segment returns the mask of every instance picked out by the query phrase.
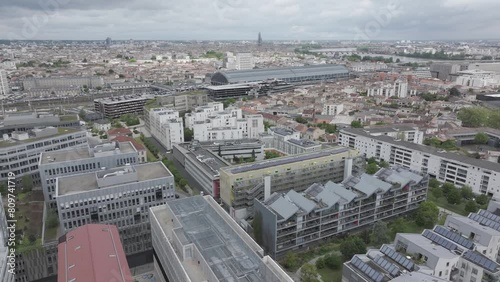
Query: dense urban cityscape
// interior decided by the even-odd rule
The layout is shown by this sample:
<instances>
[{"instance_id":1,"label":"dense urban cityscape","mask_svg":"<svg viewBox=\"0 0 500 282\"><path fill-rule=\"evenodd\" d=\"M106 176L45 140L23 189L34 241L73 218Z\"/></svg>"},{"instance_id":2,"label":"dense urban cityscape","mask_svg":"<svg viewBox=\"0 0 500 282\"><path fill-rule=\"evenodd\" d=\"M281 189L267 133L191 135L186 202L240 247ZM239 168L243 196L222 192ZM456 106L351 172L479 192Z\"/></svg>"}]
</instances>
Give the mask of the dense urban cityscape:
<instances>
[{"instance_id":1,"label":"dense urban cityscape","mask_svg":"<svg viewBox=\"0 0 500 282\"><path fill-rule=\"evenodd\" d=\"M265 30L256 32L253 40L114 40L110 37L94 40L0 40L0 134L0 282L189 282L218 281L313 282L500 281L500 40L324 40L267 40Z\"/></svg>"}]
</instances>

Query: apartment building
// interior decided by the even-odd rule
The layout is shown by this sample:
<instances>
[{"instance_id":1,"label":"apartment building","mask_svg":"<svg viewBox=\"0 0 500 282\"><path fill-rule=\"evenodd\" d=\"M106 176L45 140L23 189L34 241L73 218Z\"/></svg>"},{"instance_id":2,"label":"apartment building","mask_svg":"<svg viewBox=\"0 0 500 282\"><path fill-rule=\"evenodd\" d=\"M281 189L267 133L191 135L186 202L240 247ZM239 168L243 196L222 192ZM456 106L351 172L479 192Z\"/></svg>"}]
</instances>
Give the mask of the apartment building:
<instances>
[{"instance_id":1,"label":"apartment building","mask_svg":"<svg viewBox=\"0 0 500 282\"><path fill-rule=\"evenodd\" d=\"M359 150L361 154L367 158L373 157L377 159L386 161L394 165L399 165L417 171L427 173L442 182L449 182L459 186L469 185L475 193L485 194L496 197L500 196L500 165L487 161L471 158L457 154L438 150L432 147L417 144L410 142L396 140L388 136L375 136L371 135L362 129L341 129L339 136L339 144L341 145Z\"/></svg>"},{"instance_id":2,"label":"apartment building","mask_svg":"<svg viewBox=\"0 0 500 282\"><path fill-rule=\"evenodd\" d=\"M338 115L344 111L344 105L342 104L324 104L323 106L322 115L333 116L334 116Z\"/></svg>"},{"instance_id":3,"label":"apartment building","mask_svg":"<svg viewBox=\"0 0 500 282\"><path fill-rule=\"evenodd\" d=\"M225 68L229 70L249 70L254 68L255 64L253 56L251 53L238 53L226 52L224 59L223 66Z\"/></svg>"},{"instance_id":4,"label":"apartment building","mask_svg":"<svg viewBox=\"0 0 500 282\"><path fill-rule=\"evenodd\" d=\"M167 150L171 150L174 144L183 143L184 141L184 125L182 117L179 116L179 112L172 109L166 108L156 108L148 110L149 120L149 128L151 135L163 145Z\"/></svg>"},{"instance_id":5,"label":"apartment building","mask_svg":"<svg viewBox=\"0 0 500 282\"><path fill-rule=\"evenodd\" d=\"M394 124L390 126L375 126L364 128L364 131L370 135L375 136L387 136L403 141L411 142L417 144L423 144L424 136L424 131L421 131L417 126L403 125Z\"/></svg>"},{"instance_id":6,"label":"apartment building","mask_svg":"<svg viewBox=\"0 0 500 282\"><path fill-rule=\"evenodd\" d=\"M271 187L271 193L293 190L297 192L302 192L314 183L320 183L329 181L340 182L352 175L358 173L362 164L363 160L359 155L358 151L347 148L338 147L315 152L302 154L261 161L249 164L245 164L222 168L220 170L220 190L221 200L229 210L231 215L236 218L245 218L252 213L253 203L253 198L264 199L264 178L268 175Z\"/></svg>"},{"instance_id":7,"label":"apartment building","mask_svg":"<svg viewBox=\"0 0 500 282\"><path fill-rule=\"evenodd\" d=\"M402 253L397 252L392 245L384 245L379 249L371 249L365 254L357 254L349 261L344 263L342 271L342 282L371 282L375 281L380 282L384 281L399 282L421 282L425 281L440 282L450 281L450 280L433 276L429 273L430 271L426 268L416 264L413 260Z\"/></svg>"},{"instance_id":8,"label":"apartment building","mask_svg":"<svg viewBox=\"0 0 500 282\"><path fill-rule=\"evenodd\" d=\"M70 128L63 128L48 127L44 128L38 128L25 132L12 132L11 135L4 134L4 138L0 143L0 162L1 166L0 173L0 180L6 180L9 172L13 172L19 180L24 176L31 175L35 185L40 184L40 176L38 172L39 159L42 152L50 151L54 151L67 148L75 148L87 145L86 132Z\"/></svg>"},{"instance_id":9,"label":"apartment building","mask_svg":"<svg viewBox=\"0 0 500 282\"><path fill-rule=\"evenodd\" d=\"M300 132L284 128L278 127L272 127L267 130L267 133L261 134L260 135L261 140L265 143L266 148L271 148L282 152L288 155L303 154L301 153L313 152L321 150L322 146L321 144L310 140L301 139Z\"/></svg>"},{"instance_id":10,"label":"apartment building","mask_svg":"<svg viewBox=\"0 0 500 282\"><path fill-rule=\"evenodd\" d=\"M401 168L394 167L390 169L381 169L374 175L363 174L359 177L351 176L338 185L330 181L325 184L314 183L302 193L291 190L285 193L275 193L269 196L262 201L256 198L254 205L254 218L260 217L262 224L263 244L273 258L282 257L288 252L292 251L325 241L335 236L341 235L362 227L370 225L379 220L385 220L400 216L417 209L422 202L426 200L428 185L428 176Z\"/></svg>"},{"instance_id":11,"label":"apartment building","mask_svg":"<svg viewBox=\"0 0 500 282\"><path fill-rule=\"evenodd\" d=\"M408 95L408 81L397 80L393 83L386 84L383 82L376 82L367 88L367 96L383 96L387 98L391 97L406 98Z\"/></svg>"},{"instance_id":12,"label":"apartment building","mask_svg":"<svg viewBox=\"0 0 500 282\"><path fill-rule=\"evenodd\" d=\"M8 265L13 262L15 266L15 261L10 261L8 256L10 255L9 248L7 242L9 234L7 228L8 225L2 198L2 195L0 195L0 280L4 282L14 282L15 275L10 272L11 267Z\"/></svg>"},{"instance_id":13,"label":"apartment building","mask_svg":"<svg viewBox=\"0 0 500 282\"><path fill-rule=\"evenodd\" d=\"M154 97L149 95L128 95L126 96L112 97L96 99L94 101L94 107L95 111L102 114L105 118L112 119L120 118L122 115L129 114L144 114L144 106L148 100L154 99Z\"/></svg>"},{"instance_id":14,"label":"apartment building","mask_svg":"<svg viewBox=\"0 0 500 282\"><path fill-rule=\"evenodd\" d=\"M129 255L151 250L151 238L148 208L163 204L175 197L174 178L165 166L159 162L136 165L131 165L123 167L57 178L56 185L56 196L58 213L61 229L66 232L89 223L99 223L116 225L120 233L120 237L124 245L125 253Z\"/></svg>"},{"instance_id":15,"label":"apartment building","mask_svg":"<svg viewBox=\"0 0 500 282\"><path fill-rule=\"evenodd\" d=\"M58 282L78 281L95 282L107 281L124 282L133 282L134 280L129 268L117 228L115 225L96 224L87 224L73 230L62 236L58 248Z\"/></svg>"},{"instance_id":16,"label":"apartment building","mask_svg":"<svg viewBox=\"0 0 500 282\"><path fill-rule=\"evenodd\" d=\"M292 278L270 257L264 255L264 250L226 213L211 196L195 196L168 202L166 205L150 208L151 228L155 269L160 276L160 281L192 282L213 281L244 281L293 282Z\"/></svg>"},{"instance_id":17,"label":"apartment building","mask_svg":"<svg viewBox=\"0 0 500 282\"><path fill-rule=\"evenodd\" d=\"M58 177L84 173L123 166L127 164L138 164L138 152L130 142L112 142L110 143L102 144L91 147L89 145L75 148L71 148L63 150L46 152L41 152L38 164L40 175L40 179L46 204L47 202L55 209L56 199L54 198L56 185L56 181Z\"/></svg>"},{"instance_id":18,"label":"apartment building","mask_svg":"<svg viewBox=\"0 0 500 282\"><path fill-rule=\"evenodd\" d=\"M192 130L194 125L195 121L206 120L208 116L216 113L224 111L224 107L223 103L217 102L211 102L206 105L201 106L197 107L190 113L186 113L185 118L186 127ZM231 110L231 114L241 119L242 115L241 110L239 111L235 108L231 108L226 110Z\"/></svg>"},{"instance_id":19,"label":"apartment building","mask_svg":"<svg viewBox=\"0 0 500 282\"><path fill-rule=\"evenodd\" d=\"M195 109L197 107L203 106L208 104L208 94L203 92L197 91L191 93L185 94L181 92L175 95L167 96L161 96L156 98L159 102L159 103L165 107L171 108L175 110L180 112L184 112Z\"/></svg>"}]
</instances>

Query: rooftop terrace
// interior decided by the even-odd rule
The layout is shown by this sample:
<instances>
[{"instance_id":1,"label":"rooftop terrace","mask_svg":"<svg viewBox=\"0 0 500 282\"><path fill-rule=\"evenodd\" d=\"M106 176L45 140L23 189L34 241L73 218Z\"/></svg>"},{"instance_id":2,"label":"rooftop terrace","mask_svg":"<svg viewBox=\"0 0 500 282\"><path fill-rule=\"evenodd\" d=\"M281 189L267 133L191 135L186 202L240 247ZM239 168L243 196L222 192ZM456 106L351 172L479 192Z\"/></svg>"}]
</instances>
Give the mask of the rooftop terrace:
<instances>
[{"instance_id":1,"label":"rooftop terrace","mask_svg":"<svg viewBox=\"0 0 500 282\"><path fill-rule=\"evenodd\" d=\"M19 145L23 144L27 144L38 141L53 138L58 136L62 136L66 134L74 133L79 131L84 132L82 131L77 129L71 128L57 128L57 133L53 135L40 137L32 137L28 139L24 140L12 140L14 139L0 141L0 148L5 148Z\"/></svg>"},{"instance_id":2,"label":"rooftop terrace","mask_svg":"<svg viewBox=\"0 0 500 282\"><path fill-rule=\"evenodd\" d=\"M41 156L41 164L54 163L58 162L71 161L111 155L122 153L128 153L135 152L134 146L129 142L119 142L117 148L115 142L100 144L95 146L91 148L88 146L83 146L62 150L43 152Z\"/></svg>"}]
</instances>

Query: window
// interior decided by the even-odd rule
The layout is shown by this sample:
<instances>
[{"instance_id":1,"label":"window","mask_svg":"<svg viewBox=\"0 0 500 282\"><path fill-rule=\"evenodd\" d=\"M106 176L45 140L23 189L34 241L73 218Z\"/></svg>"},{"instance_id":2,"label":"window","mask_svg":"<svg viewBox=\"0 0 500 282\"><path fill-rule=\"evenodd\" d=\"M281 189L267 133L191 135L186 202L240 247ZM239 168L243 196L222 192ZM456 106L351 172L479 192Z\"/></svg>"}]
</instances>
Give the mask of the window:
<instances>
[{"instance_id":1,"label":"window","mask_svg":"<svg viewBox=\"0 0 500 282\"><path fill-rule=\"evenodd\" d=\"M477 275L478 274L478 270L476 268L472 268L472 274Z\"/></svg>"}]
</instances>

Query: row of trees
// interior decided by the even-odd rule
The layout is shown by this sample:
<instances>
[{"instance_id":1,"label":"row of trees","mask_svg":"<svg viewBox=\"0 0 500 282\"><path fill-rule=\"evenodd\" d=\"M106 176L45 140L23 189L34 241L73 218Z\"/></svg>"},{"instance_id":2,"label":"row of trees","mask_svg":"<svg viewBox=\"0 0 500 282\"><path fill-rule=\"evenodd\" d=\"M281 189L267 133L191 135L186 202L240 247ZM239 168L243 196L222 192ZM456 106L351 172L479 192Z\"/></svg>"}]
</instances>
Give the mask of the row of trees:
<instances>
[{"instance_id":1,"label":"row of trees","mask_svg":"<svg viewBox=\"0 0 500 282\"><path fill-rule=\"evenodd\" d=\"M174 161L169 160L166 158L165 157L162 161L166 167L167 167L174 177L175 182L177 186L186 192L187 192L186 187L186 186L188 183L186 179L180 174L173 162Z\"/></svg>"},{"instance_id":2,"label":"row of trees","mask_svg":"<svg viewBox=\"0 0 500 282\"><path fill-rule=\"evenodd\" d=\"M150 139L146 139L144 135L141 132L140 137L140 139L146 147L151 153L152 154L157 158L159 157L159 151L157 147L153 143Z\"/></svg>"},{"instance_id":3,"label":"row of trees","mask_svg":"<svg viewBox=\"0 0 500 282\"><path fill-rule=\"evenodd\" d=\"M474 128L479 127L489 127L493 128L500 129L500 110L495 110L477 107L471 108L464 108L459 111L457 116L462 122L464 127L470 127Z\"/></svg>"},{"instance_id":4,"label":"row of trees","mask_svg":"<svg viewBox=\"0 0 500 282\"><path fill-rule=\"evenodd\" d=\"M465 55L449 55L444 52L444 50L435 53L423 52L424 53L417 52L410 54L409 54L402 52L398 53L399 56L411 57L418 58L430 59L443 60L463 60L465 59Z\"/></svg>"},{"instance_id":5,"label":"row of trees","mask_svg":"<svg viewBox=\"0 0 500 282\"><path fill-rule=\"evenodd\" d=\"M454 185L448 182L443 184L439 183L436 179L431 179L429 186L431 194L437 199L445 196L447 203L454 205L458 205L465 202L464 210L466 213L475 212L481 207L486 205L490 199L484 194L478 195L474 194L472 190L469 186L463 186L462 188L458 188Z\"/></svg>"},{"instance_id":6,"label":"row of trees","mask_svg":"<svg viewBox=\"0 0 500 282\"><path fill-rule=\"evenodd\" d=\"M388 162L384 161L377 162L377 160L376 159L372 157L367 160L367 165L365 170L367 174L371 174L372 175L376 173L380 168L387 168L391 165Z\"/></svg>"}]
</instances>

